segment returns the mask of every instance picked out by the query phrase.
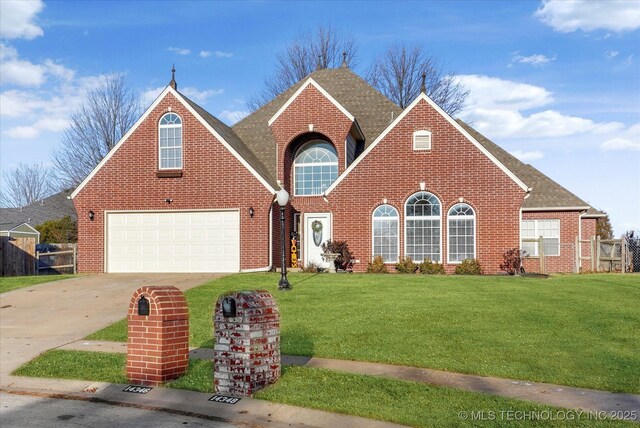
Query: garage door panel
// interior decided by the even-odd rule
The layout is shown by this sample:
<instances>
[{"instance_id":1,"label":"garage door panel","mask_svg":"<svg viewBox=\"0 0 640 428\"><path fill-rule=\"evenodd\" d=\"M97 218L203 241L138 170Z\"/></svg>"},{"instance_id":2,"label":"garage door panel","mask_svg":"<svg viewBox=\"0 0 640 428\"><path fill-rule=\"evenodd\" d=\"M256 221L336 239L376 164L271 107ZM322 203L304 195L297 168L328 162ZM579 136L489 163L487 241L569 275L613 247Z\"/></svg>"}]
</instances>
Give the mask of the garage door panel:
<instances>
[{"instance_id":1,"label":"garage door panel","mask_svg":"<svg viewBox=\"0 0 640 428\"><path fill-rule=\"evenodd\" d=\"M119 213L109 213L107 217L107 272L239 272L239 213L235 211L212 211L208 212Z\"/></svg>"}]
</instances>

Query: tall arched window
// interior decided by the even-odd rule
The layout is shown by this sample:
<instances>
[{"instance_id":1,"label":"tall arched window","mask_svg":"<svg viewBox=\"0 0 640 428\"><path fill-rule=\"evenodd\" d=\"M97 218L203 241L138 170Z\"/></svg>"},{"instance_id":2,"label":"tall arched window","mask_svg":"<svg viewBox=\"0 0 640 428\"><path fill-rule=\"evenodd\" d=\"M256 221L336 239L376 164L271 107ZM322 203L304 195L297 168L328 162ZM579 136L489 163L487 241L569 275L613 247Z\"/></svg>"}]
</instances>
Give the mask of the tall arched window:
<instances>
[{"instance_id":1,"label":"tall arched window","mask_svg":"<svg viewBox=\"0 0 640 428\"><path fill-rule=\"evenodd\" d=\"M372 224L373 256L381 256L385 263L394 263L398 261L399 251L399 234L398 227L399 217L398 212L393 206L387 205L381 205L374 211Z\"/></svg>"},{"instance_id":2,"label":"tall arched window","mask_svg":"<svg viewBox=\"0 0 640 428\"><path fill-rule=\"evenodd\" d=\"M405 207L406 216L405 217L405 255L412 258L412 260L422 262L425 258L435 262L441 262L441 206L437 197L430 193L426 192L418 192L411 196L407 201Z\"/></svg>"},{"instance_id":3,"label":"tall arched window","mask_svg":"<svg viewBox=\"0 0 640 428\"><path fill-rule=\"evenodd\" d=\"M471 258L475 258L475 212L469 205L462 203L454 205L449 211L448 216L448 259L449 263L458 263Z\"/></svg>"},{"instance_id":4,"label":"tall arched window","mask_svg":"<svg viewBox=\"0 0 640 428\"><path fill-rule=\"evenodd\" d=\"M180 117L174 113L167 113L160 119L159 130L159 169L182 169L182 123Z\"/></svg>"},{"instance_id":5,"label":"tall arched window","mask_svg":"<svg viewBox=\"0 0 640 428\"><path fill-rule=\"evenodd\" d=\"M329 143L317 140L304 144L298 152L294 160L294 195L320 195L336 180L338 173L338 160L335 148Z\"/></svg>"}]
</instances>

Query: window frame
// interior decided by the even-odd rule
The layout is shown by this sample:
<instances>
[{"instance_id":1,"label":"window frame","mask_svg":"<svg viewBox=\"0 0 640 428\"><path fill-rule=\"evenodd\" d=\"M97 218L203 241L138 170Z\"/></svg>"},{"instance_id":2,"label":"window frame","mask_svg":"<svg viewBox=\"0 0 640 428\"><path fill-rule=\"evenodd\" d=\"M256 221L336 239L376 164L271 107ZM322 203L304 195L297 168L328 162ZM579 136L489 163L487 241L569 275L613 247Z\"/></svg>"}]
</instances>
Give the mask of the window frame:
<instances>
[{"instance_id":1,"label":"window frame","mask_svg":"<svg viewBox=\"0 0 640 428\"><path fill-rule=\"evenodd\" d=\"M297 197L315 197L323 195L326 190L335 182L339 175L338 167L339 167L338 151L332 143L328 141L320 139L315 139L310 141L309 141L300 146L296 152L292 162L292 169L293 195ZM309 193L311 194L298 193L298 181L296 177L297 169L312 166L334 166L335 164L336 176L320 193ZM298 163L296 161L300 154L312 146L324 144L330 147L332 153L335 157L335 161L327 162Z\"/></svg>"},{"instance_id":2,"label":"window frame","mask_svg":"<svg viewBox=\"0 0 640 428\"><path fill-rule=\"evenodd\" d=\"M396 241L396 256L395 260L391 260L387 261L383 259L385 264L394 264L398 262L400 258L400 225L399 223L400 217L398 209L392 205L388 204L381 204L376 207L371 214L371 227L372 259L378 255L382 256L382 254L376 254L375 249L375 223L376 221L380 222L381 221L395 218L396 224L396 234L397 232ZM392 209L395 213L395 217L376 217L375 215L378 210L383 207L387 207Z\"/></svg>"},{"instance_id":3,"label":"window frame","mask_svg":"<svg viewBox=\"0 0 640 428\"><path fill-rule=\"evenodd\" d=\"M467 203L461 202L453 205L447 212L447 264L460 264L465 260L455 261L451 261L451 244L450 240L452 235L450 231L451 227L450 222L457 220L473 220L473 253L472 257L466 257L469 258L476 259L477 255L477 217L475 209ZM451 215L451 212L459 206L465 206L472 211L473 215Z\"/></svg>"},{"instance_id":4,"label":"window frame","mask_svg":"<svg viewBox=\"0 0 640 428\"><path fill-rule=\"evenodd\" d=\"M408 257L408 235L407 231L408 227L408 222L413 219L432 220L437 219L439 222L439 238L438 242L439 248L439 260L430 260L433 262L442 263L443 259L443 250L442 215L442 203L436 195L430 192L424 191L418 191L409 196L405 202L404 207L404 257ZM414 197L423 193L432 196L438 202L439 208L439 216L409 216L407 213L408 202ZM415 262L420 263L424 260L413 260Z\"/></svg>"},{"instance_id":5,"label":"window frame","mask_svg":"<svg viewBox=\"0 0 640 428\"><path fill-rule=\"evenodd\" d=\"M181 117L176 113L171 111L162 115L158 123L158 170L182 170L184 166L184 159L183 128L183 122ZM166 129L179 129L180 137L180 146L175 146L161 147L162 131ZM180 151L180 166L164 167L162 166L163 156L163 150L174 149L179 147ZM179 121L179 124L171 123L173 124L162 124L163 119L170 115L175 115Z\"/></svg>"},{"instance_id":6,"label":"window frame","mask_svg":"<svg viewBox=\"0 0 640 428\"><path fill-rule=\"evenodd\" d=\"M543 241L552 239L557 240L557 244L553 245L557 247L557 254L551 254L545 251L545 257L557 257L561 256L561 223L560 219L546 218L541 219L523 219L521 223L520 232L520 244L521 250L524 250L524 244L523 239L538 239L541 235L543 239L542 245L546 247L550 246ZM539 224L542 222L553 222L557 224L557 237L546 237L541 234ZM532 237L523 235L524 226L525 222L533 222L534 227L533 230L534 236ZM534 252L527 255L530 257L540 257L538 249L539 247L533 243L525 243L528 244L534 244Z\"/></svg>"}]
</instances>

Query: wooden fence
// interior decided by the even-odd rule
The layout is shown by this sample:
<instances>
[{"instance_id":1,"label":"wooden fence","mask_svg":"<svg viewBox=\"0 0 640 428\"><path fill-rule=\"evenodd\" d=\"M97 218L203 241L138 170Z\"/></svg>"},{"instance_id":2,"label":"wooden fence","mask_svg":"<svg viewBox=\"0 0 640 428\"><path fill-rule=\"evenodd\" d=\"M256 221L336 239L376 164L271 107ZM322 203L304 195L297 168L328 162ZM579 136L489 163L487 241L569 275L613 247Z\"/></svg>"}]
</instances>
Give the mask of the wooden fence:
<instances>
[{"instance_id":1,"label":"wooden fence","mask_svg":"<svg viewBox=\"0 0 640 428\"><path fill-rule=\"evenodd\" d=\"M77 244L73 243L68 243L64 244L48 244L47 252L37 252L36 257L38 261L38 274L49 273L76 273L77 261Z\"/></svg>"},{"instance_id":2,"label":"wooden fence","mask_svg":"<svg viewBox=\"0 0 640 428\"><path fill-rule=\"evenodd\" d=\"M24 238L0 237L0 276L23 276L36 274L36 243L35 238L29 237Z\"/></svg>"}]
</instances>

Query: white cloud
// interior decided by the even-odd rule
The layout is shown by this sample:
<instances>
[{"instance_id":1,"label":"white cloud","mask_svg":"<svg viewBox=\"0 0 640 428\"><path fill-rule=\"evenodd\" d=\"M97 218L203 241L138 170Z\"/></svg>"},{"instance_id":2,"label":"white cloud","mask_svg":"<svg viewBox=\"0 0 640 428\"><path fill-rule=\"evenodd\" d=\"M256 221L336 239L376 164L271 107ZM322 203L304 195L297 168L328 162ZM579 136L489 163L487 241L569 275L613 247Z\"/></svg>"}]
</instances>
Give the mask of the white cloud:
<instances>
[{"instance_id":1,"label":"white cloud","mask_svg":"<svg viewBox=\"0 0 640 428\"><path fill-rule=\"evenodd\" d=\"M8 129L4 134L11 138L18 139L30 139L35 138L41 133L36 127L32 126L18 126Z\"/></svg>"},{"instance_id":2,"label":"white cloud","mask_svg":"<svg viewBox=\"0 0 640 428\"><path fill-rule=\"evenodd\" d=\"M578 30L589 31L600 29L617 32L634 30L640 28L640 8L636 0L550 0L544 1L534 15L546 24L550 26L556 31L566 33Z\"/></svg>"},{"instance_id":3,"label":"white cloud","mask_svg":"<svg viewBox=\"0 0 640 428\"><path fill-rule=\"evenodd\" d=\"M611 59L619 55L620 52L615 50L609 50L611 51L606 51L605 54L604 54L607 59Z\"/></svg>"},{"instance_id":4,"label":"white cloud","mask_svg":"<svg viewBox=\"0 0 640 428\"><path fill-rule=\"evenodd\" d=\"M199 56L203 58L206 58L212 55L212 52L210 51L202 50L201 52L200 50Z\"/></svg>"},{"instance_id":5,"label":"white cloud","mask_svg":"<svg viewBox=\"0 0 640 428\"><path fill-rule=\"evenodd\" d=\"M165 88L165 86L161 87L151 88L142 92L141 97L141 104L145 109L149 107L155 100Z\"/></svg>"},{"instance_id":6,"label":"white cloud","mask_svg":"<svg viewBox=\"0 0 640 428\"><path fill-rule=\"evenodd\" d=\"M233 53L226 52L217 50L214 52L216 57L221 58L229 58L233 56Z\"/></svg>"},{"instance_id":7,"label":"white cloud","mask_svg":"<svg viewBox=\"0 0 640 428\"><path fill-rule=\"evenodd\" d=\"M26 60L20 59L17 50L10 46L0 42L0 83L3 85L12 84L20 86L30 86L37 87L44 84L48 76L70 80L74 77L73 71L49 59L40 64L36 64Z\"/></svg>"},{"instance_id":8,"label":"white cloud","mask_svg":"<svg viewBox=\"0 0 640 428\"><path fill-rule=\"evenodd\" d=\"M170 47L166 49L169 50L167 51L173 52L179 55L188 55L192 52L189 49L183 48Z\"/></svg>"},{"instance_id":9,"label":"white cloud","mask_svg":"<svg viewBox=\"0 0 640 428\"><path fill-rule=\"evenodd\" d=\"M545 110L526 115L522 111L544 107L553 102L552 93L541 87L486 76L470 75L457 76L460 83L469 90L467 108L462 115L465 120L472 122L479 131L491 137L536 138L562 137L584 133L604 134L617 131L624 128L623 124L616 122L598 123L588 119L566 115L554 110Z\"/></svg>"},{"instance_id":10,"label":"white cloud","mask_svg":"<svg viewBox=\"0 0 640 428\"><path fill-rule=\"evenodd\" d=\"M515 151L510 152L510 153L521 161L526 163L535 160L541 159L544 157L544 153L540 151L526 151L517 150Z\"/></svg>"},{"instance_id":11,"label":"white cloud","mask_svg":"<svg viewBox=\"0 0 640 428\"><path fill-rule=\"evenodd\" d=\"M603 142L600 147L604 150L611 151L640 151L640 123L639 123L632 126L625 131L613 138L611 138Z\"/></svg>"},{"instance_id":12,"label":"white cloud","mask_svg":"<svg viewBox=\"0 0 640 428\"><path fill-rule=\"evenodd\" d=\"M224 110L218 114L218 118L222 120L229 125L232 125L239 121L248 115L251 112L244 110Z\"/></svg>"},{"instance_id":13,"label":"white cloud","mask_svg":"<svg viewBox=\"0 0 640 428\"><path fill-rule=\"evenodd\" d=\"M527 64L535 66L541 66L555 60L557 56L551 57L551 58L541 54L537 54L526 56L520 55L516 53L512 58L512 63L518 63Z\"/></svg>"},{"instance_id":14,"label":"white cloud","mask_svg":"<svg viewBox=\"0 0 640 428\"><path fill-rule=\"evenodd\" d=\"M2 12L0 15L0 37L4 39L19 39L17 38L31 39L43 35L42 29L34 23L36 15L43 9L44 5L42 1L38 0L33 1L15 0L2 0Z\"/></svg>"}]
</instances>

